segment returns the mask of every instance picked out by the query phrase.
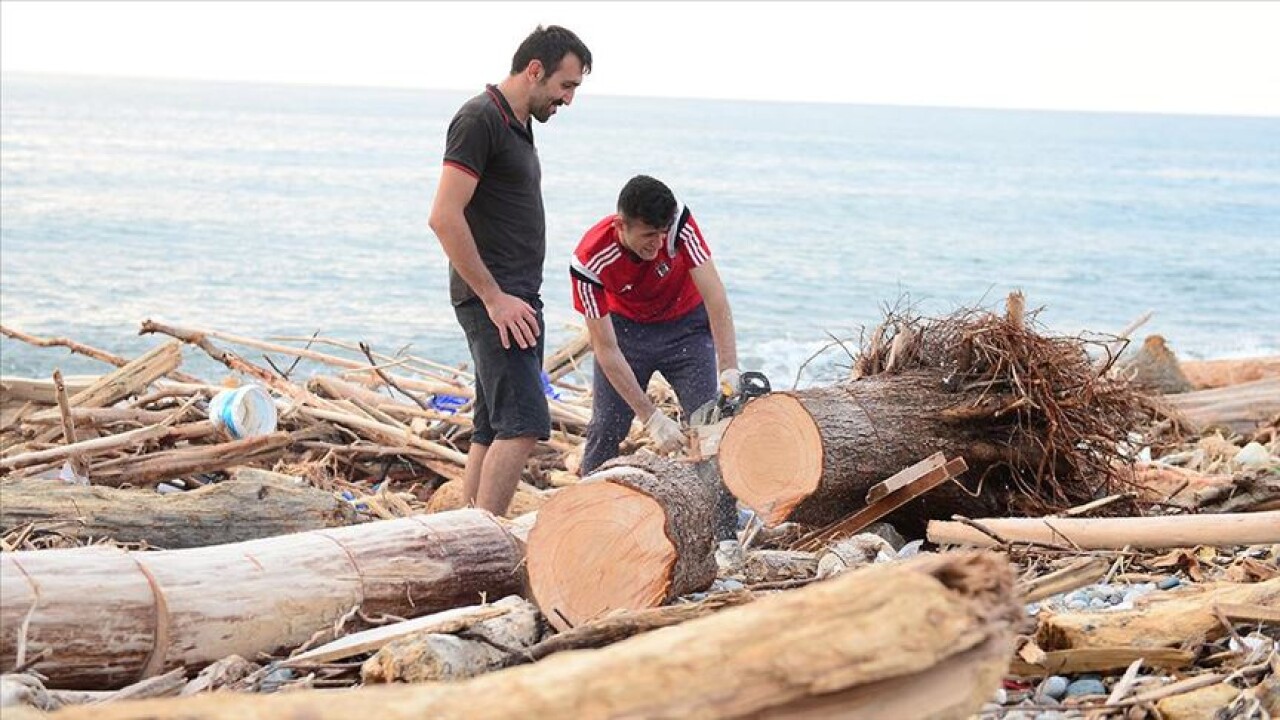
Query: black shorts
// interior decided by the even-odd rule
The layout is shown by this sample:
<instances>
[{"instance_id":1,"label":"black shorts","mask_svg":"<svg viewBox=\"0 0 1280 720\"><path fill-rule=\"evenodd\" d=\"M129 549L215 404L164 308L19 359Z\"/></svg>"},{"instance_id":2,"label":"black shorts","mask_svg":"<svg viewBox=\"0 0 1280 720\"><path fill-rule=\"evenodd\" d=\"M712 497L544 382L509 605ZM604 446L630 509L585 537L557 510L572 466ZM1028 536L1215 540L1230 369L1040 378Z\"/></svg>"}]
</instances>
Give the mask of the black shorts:
<instances>
[{"instance_id":1,"label":"black shorts","mask_svg":"<svg viewBox=\"0 0 1280 720\"><path fill-rule=\"evenodd\" d=\"M550 436L550 414L541 379L545 342L545 326L540 301L529 302L536 309L539 332L536 346L522 350L513 340L509 349L503 349L497 328L492 322L484 305L479 299L471 299L455 307L455 313L465 333L472 358L476 379L472 443L491 445L494 439L529 437L545 440Z\"/></svg>"}]
</instances>

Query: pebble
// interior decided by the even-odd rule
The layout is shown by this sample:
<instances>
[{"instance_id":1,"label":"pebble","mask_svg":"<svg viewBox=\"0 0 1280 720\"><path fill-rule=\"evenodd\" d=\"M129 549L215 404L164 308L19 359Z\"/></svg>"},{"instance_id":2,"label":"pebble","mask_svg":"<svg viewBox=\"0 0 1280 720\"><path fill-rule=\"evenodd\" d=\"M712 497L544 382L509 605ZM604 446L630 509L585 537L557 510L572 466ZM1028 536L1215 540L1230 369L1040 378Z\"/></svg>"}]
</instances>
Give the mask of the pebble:
<instances>
[{"instance_id":1,"label":"pebble","mask_svg":"<svg viewBox=\"0 0 1280 720\"><path fill-rule=\"evenodd\" d=\"M1002 706L1008 702L1008 692L1003 688L998 688L995 693L991 701Z\"/></svg>"},{"instance_id":2,"label":"pebble","mask_svg":"<svg viewBox=\"0 0 1280 720\"><path fill-rule=\"evenodd\" d=\"M1089 695L1105 695L1106 691L1105 687L1100 679L1096 677L1082 677L1068 684L1066 692L1066 697L1077 697Z\"/></svg>"},{"instance_id":3,"label":"pebble","mask_svg":"<svg viewBox=\"0 0 1280 720\"><path fill-rule=\"evenodd\" d=\"M1069 682L1066 677L1058 675L1051 675L1042 682L1038 690L1039 694L1055 700L1061 700L1066 694Z\"/></svg>"},{"instance_id":4,"label":"pebble","mask_svg":"<svg viewBox=\"0 0 1280 720\"><path fill-rule=\"evenodd\" d=\"M182 489L163 482L156 485L156 492L163 495L183 492Z\"/></svg>"},{"instance_id":5,"label":"pebble","mask_svg":"<svg viewBox=\"0 0 1280 720\"><path fill-rule=\"evenodd\" d=\"M1180 579L1175 576L1172 576L1165 578L1158 583L1158 588L1161 590L1168 590L1179 586L1181 583Z\"/></svg>"},{"instance_id":6,"label":"pebble","mask_svg":"<svg viewBox=\"0 0 1280 720\"><path fill-rule=\"evenodd\" d=\"M738 580L730 579L725 579L721 584L721 589L725 591L732 591L744 589L744 584Z\"/></svg>"}]
</instances>

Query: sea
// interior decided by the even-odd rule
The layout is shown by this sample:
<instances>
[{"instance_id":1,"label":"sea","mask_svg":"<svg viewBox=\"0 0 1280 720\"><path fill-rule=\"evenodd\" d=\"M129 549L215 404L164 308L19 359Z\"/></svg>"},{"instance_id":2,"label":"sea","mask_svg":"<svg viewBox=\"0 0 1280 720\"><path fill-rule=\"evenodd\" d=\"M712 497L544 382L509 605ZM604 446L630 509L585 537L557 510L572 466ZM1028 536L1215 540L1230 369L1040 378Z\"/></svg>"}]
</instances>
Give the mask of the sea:
<instances>
[{"instance_id":1,"label":"sea","mask_svg":"<svg viewBox=\"0 0 1280 720\"><path fill-rule=\"evenodd\" d=\"M662 179L693 210L729 293L743 369L763 370L777 387L830 382L844 375L858 340L890 311L935 317L970 308L999 309L1008 293L1020 289L1044 333L1088 337L1116 333L1147 312L1151 317L1133 335L1161 334L1181 359L1280 354L1280 118L1123 114L596 96L587 81L573 103L536 130L549 235L543 292L549 351L573 337L580 322L569 299L568 256L586 229L612 211L625 180L641 172ZM466 346L448 300L446 258L427 224L450 117L473 92L9 74L0 77L0 324L41 338L67 338L131 358L167 338L137 333L143 319L264 339L318 336L453 364L468 363ZM91 359L0 337L0 374L33 377L101 373L109 367ZM190 347L182 369L216 381L228 370ZM232 347L265 366L261 351Z\"/></svg>"}]
</instances>

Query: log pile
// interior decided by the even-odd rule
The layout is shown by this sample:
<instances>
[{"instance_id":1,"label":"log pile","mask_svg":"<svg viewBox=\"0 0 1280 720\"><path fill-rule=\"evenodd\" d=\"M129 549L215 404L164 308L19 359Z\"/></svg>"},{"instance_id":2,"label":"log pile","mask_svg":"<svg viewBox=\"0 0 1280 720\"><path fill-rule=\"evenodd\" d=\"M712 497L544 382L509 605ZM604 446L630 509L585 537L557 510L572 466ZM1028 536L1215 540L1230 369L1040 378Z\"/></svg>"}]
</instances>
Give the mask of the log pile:
<instances>
[{"instance_id":1,"label":"log pile","mask_svg":"<svg viewBox=\"0 0 1280 720\"><path fill-rule=\"evenodd\" d=\"M529 461L512 521L454 507L469 433L469 379L463 370L317 337L261 341L220 332L144 324L143 331L173 337L134 361L63 339L44 340L3 327L5 335L92 356L117 368L103 376L2 380L0 479L0 703L5 717L101 718L408 717L1000 717L1263 717L1280 715L1280 443L1270 394L1242 384L1150 397L1111 341L1092 357L1079 339L1042 337L1017 297L999 314L966 312L938 321L894 316L864 344L851 381L755 398L727 424L711 458L656 458L631 437L621 457L584 479L574 473L589 404L572 374L588 347L581 336L547 358L557 430ZM268 388L281 414L276 433L238 441L208 420L208 400L225 386L181 372L182 348L199 348L243 381ZM745 513L738 540L714 543L711 527L716 488L707 463L718 466ZM271 355L319 365L310 376ZM269 353L261 366L231 348Z\"/></svg>"}]
</instances>

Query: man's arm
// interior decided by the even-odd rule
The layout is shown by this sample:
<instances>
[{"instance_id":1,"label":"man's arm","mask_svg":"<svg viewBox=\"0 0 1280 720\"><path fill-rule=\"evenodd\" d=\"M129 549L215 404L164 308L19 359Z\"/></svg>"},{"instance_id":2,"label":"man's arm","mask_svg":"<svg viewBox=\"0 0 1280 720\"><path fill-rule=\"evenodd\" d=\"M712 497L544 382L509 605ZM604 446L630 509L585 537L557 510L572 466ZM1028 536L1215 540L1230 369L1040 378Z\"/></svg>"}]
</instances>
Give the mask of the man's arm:
<instances>
[{"instance_id":1,"label":"man's arm","mask_svg":"<svg viewBox=\"0 0 1280 720\"><path fill-rule=\"evenodd\" d=\"M602 317L586 317L585 320L591 342L593 352L599 365L609 382L642 422L646 422L657 409L638 382L633 371L627 363L618 345L610 314Z\"/></svg>"},{"instance_id":2,"label":"man's arm","mask_svg":"<svg viewBox=\"0 0 1280 720\"><path fill-rule=\"evenodd\" d=\"M691 277L703 299L707 309L714 345L716 350L718 370L736 369L738 365L736 350L736 333L726 291L713 261L709 257L704 263L690 270Z\"/></svg>"},{"instance_id":3,"label":"man's arm","mask_svg":"<svg viewBox=\"0 0 1280 720\"><path fill-rule=\"evenodd\" d=\"M497 327L503 347L509 349L511 339L522 349L535 346L538 333L536 314L532 307L521 299L503 292L482 260L464 213L478 183L477 178L453 166L444 165L430 216L429 224L454 268L485 305L491 319Z\"/></svg>"}]
</instances>

